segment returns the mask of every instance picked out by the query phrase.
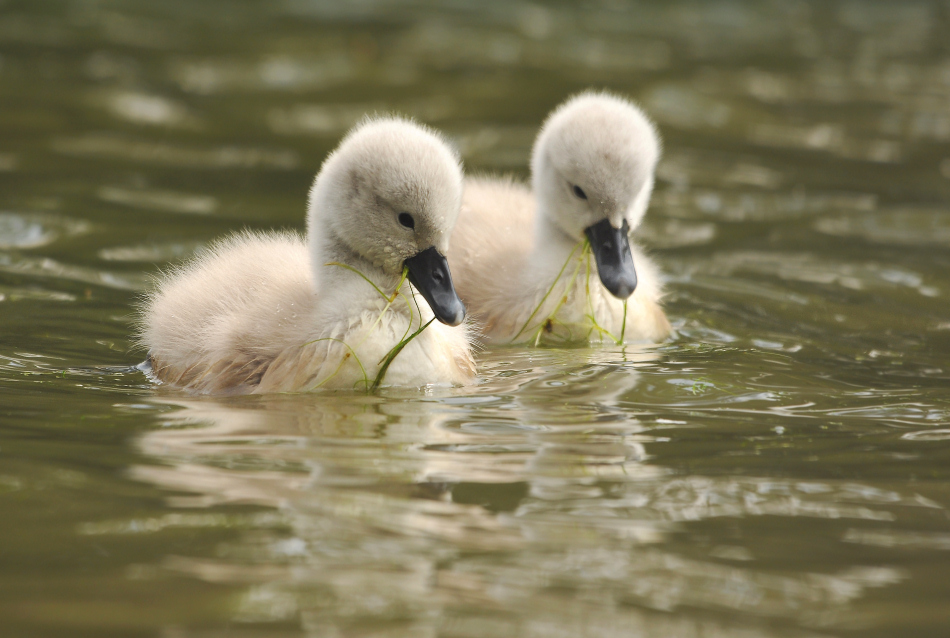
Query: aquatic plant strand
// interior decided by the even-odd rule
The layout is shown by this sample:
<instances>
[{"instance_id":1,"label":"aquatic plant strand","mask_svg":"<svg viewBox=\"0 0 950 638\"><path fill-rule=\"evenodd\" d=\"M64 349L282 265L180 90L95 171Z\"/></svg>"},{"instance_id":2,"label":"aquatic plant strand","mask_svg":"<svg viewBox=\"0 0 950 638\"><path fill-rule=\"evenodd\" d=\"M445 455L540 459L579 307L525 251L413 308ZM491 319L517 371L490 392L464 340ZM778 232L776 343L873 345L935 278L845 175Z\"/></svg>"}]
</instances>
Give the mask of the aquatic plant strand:
<instances>
[{"instance_id":1,"label":"aquatic plant strand","mask_svg":"<svg viewBox=\"0 0 950 638\"><path fill-rule=\"evenodd\" d=\"M410 291L417 310L419 311L420 323L420 328L411 335L409 335L415 315L412 311L412 308L406 295L401 293L399 294L405 299L410 315L409 323L401 341L394 346L377 364L381 366L371 388L372 391L378 388L382 381L391 363L403 348L434 321L434 316L426 325L421 325L422 313L415 293L410 286ZM408 274L408 269L404 269L404 274Z\"/></svg>"},{"instance_id":2,"label":"aquatic plant strand","mask_svg":"<svg viewBox=\"0 0 950 638\"><path fill-rule=\"evenodd\" d=\"M342 340L335 338L318 339L307 343L314 343L318 341L334 341L343 344L352 354L360 368L363 378L364 387L370 392L376 391L383 381L392 362L405 347L409 343L426 329L435 320L435 316L426 323L422 324L422 312L415 294L410 288L413 300L419 313L420 327L410 334L415 317L409 297L403 292L402 288L408 277L408 268L404 267L400 278L393 292L388 295L361 271L349 265L338 262L327 262L325 266L335 266L343 268L357 274L373 287L386 303L379 315L356 346L362 345L369 336L378 326L386 312L390 310L393 303L398 296L403 298L409 312L409 322L402 338L378 363L380 367L371 385L365 369L354 348ZM317 384L314 388L319 388L337 375L348 357L344 357L334 372Z\"/></svg>"},{"instance_id":3,"label":"aquatic plant strand","mask_svg":"<svg viewBox=\"0 0 950 638\"><path fill-rule=\"evenodd\" d=\"M521 328L512 339L510 343L515 343L515 341L524 331L541 308L554 289L566 269L578 247L589 242L585 239L584 242L579 243L573 247L571 252L568 256L550 287L545 293L525 322ZM550 316L541 322L542 327Z\"/></svg>"},{"instance_id":4,"label":"aquatic plant strand","mask_svg":"<svg viewBox=\"0 0 950 638\"><path fill-rule=\"evenodd\" d=\"M568 301L568 297L573 289L583 261L583 258L589 249L589 242L585 239L582 243L582 250L581 257L565 288L565 293L552 311L539 326L535 335L534 342L534 347L538 346L543 331L545 327L549 322L553 327L556 316L562 306ZM568 327L569 337L564 341L570 341L574 335Z\"/></svg>"},{"instance_id":5,"label":"aquatic plant strand","mask_svg":"<svg viewBox=\"0 0 950 638\"><path fill-rule=\"evenodd\" d=\"M601 337L606 336L619 345L624 343L628 308L628 300L623 301L623 317L620 336L616 337L608 330L598 323L593 306L590 285L592 252L589 240L585 239L574 246L552 283L520 329L509 343L514 344L520 335L526 330L552 293L564 275L568 265L574 257L579 247L581 251L578 262L566 285L564 295L556 306L540 322L535 332L529 340L535 346L539 345L541 337L546 326L554 326L557 322L555 317L566 302L576 282L581 266L586 264L585 290L589 312L584 316L591 321L591 328L587 334L587 339L595 329ZM564 341L570 341L574 336L568 327L568 335Z\"/></svg>"},{"instance_id":6,"label":"aquatic plant strand","mask_svg":"<svg viewBox=\"0 0 950 638\"><path fill-rule=\"evenodd\" d=\"M592 331L596 329L602 338L605 334L618 345L623 345L626 325L627 311L627 298L623 302L623 307L624 311L621 329L621 333L619 338L615 337L610 331L600 325L596 318L596 314L593 305L593 301L590 289L590 283L591 265L590 267L591 252L587 251L587 266L586 291L588 306L590 312L585 316L591 321L592 327L588 337Z\"/></svg>"},{"instance_id":7,"label":"aquatic plant strand","mask_svg":"<svg viewBox=\"0 0 950 638\"><path fill-rule=\"evenodd\" d=\"M344 341L340 339L332 337L327 337L308 342L302 345L307 345L324 341L333 341L342 344L348 349L359 366L363 377L364 388L369 388L368 376L364 367L354 349ZM346 360L347 357L344 357L333 373L311 388L316 390L338 374Z\"/></svg>"},{"instance_id":8,"label":"aquatic plant strand","mask_svg":"<svg viewBox=\"0 0 950 638\"><path fill-rule=\"evenodd\" d=\"M402 275L396 286L394 293L388 298L385 306L376 320L370 328L363 340L357 345L361 345L372 331L374 330L381 320L384 315L389 309L397 296L400 296L401 288L408 276L408 268L404 266ZM410 327L412 319L410 306Z\"/></svg>"},{"instance_id":9,"label":"aquatic plant strand","mask_svg":"<svg viewBox=\"0 0 950 638\"><path fill-rule=\"evenodd\" d=\"M381 383L391 363L407 344L427 328L435 319L435 316L417 330L394 346L383 360L376 378L371 386L370 391L375 391Z\"/></svg>"}]
</instances>

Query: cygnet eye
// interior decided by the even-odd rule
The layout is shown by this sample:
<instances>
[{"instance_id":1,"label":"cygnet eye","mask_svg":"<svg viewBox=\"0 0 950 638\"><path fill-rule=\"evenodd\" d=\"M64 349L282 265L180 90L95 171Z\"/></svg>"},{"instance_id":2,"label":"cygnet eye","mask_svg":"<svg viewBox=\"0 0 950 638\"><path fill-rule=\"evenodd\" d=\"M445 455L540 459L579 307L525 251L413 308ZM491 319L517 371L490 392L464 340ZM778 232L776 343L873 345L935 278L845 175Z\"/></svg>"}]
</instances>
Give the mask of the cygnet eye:
<instances>
[{"instance_id":1,"label":"cygnet eye","mask_svg":"<svg viewBox=\"0 0 950 638\"><path fill-rule=\"evenodd\" d=\"M398 219L399 223L405 227L410 229L414 229L415 224L414 219L409 213L403 212L398 215Z\"/></svg>"},{"instance_id":2,"label":"cygnet eye","mask_svg":"<svg viewBox=\"0 0 950 638\"><path fill-rule=\"evenodd\" d=\"M575 196L583 200L587 200L587 195L584 190L580 186L574 185L572 190Z\"/></svg>"}]
</instances>

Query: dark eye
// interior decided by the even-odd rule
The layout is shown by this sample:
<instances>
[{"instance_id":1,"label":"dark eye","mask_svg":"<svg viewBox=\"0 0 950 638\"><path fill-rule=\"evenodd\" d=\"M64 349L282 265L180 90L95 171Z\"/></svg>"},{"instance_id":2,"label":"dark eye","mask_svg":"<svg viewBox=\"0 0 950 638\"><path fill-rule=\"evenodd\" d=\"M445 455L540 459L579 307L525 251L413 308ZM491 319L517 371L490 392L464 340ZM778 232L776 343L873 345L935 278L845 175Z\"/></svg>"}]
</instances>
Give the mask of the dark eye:
<instances>
[{"instance_id":1,"label":"dark eye","mask_svg":"<svg viewBox=\"0 0 950 638\"><path fill-rule=\"evenodd\" d=\"M409 213L403 212L398 215L398 219L399 223L405 227L410 229L414 229L415 224L414 219Z\"/></svg>"},{"instance_id":2,"label":"dark eye","mask_svg":"<svg viewBox=\"0 0 950 638\"><path fill-rule=\"evenodd\" d=\"M576 185L573 185L573 191L574 195L580 199L585 200L587 199L587 196L583 189Z\"/></svg>"}]
</instances>

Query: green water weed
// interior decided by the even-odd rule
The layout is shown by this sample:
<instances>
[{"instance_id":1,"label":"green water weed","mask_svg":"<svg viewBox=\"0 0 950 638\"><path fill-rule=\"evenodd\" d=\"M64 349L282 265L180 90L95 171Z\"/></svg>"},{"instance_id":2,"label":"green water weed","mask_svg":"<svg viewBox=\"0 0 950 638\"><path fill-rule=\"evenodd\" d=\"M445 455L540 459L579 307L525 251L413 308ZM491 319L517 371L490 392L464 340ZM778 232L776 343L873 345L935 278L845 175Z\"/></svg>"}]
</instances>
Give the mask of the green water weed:
<instances>
[{"instance_id":1,"label":"green water weed","mask_svg":"<svg viewBox=\"0 0 950 638\"><path fill-rule=\"evenodd\" d=\"M334 266L343 268L356 274L372 286L386 303L383 309L358 343L354 347L343 340L332 337L318 339L302 344L307 345L323 341L331 341L339 343L346 347L348 352L334 371L328 376L315 385L313 389L321 387L337 375L351 354L360 368L362 379L356 383L362 383L367 392L375 392L382 383L391 364L407 345L427 328L435 320L435 316L423 325L421 321L423 315L414 291L410 291L420 319L420 327L412 332L412 324L416 317L409 298L401 289L408 278L408 268L404 267L400 278L391 294L387 294L363 273L358 269L340 262L327 262L324 266ZM399 342L378 362L379 370L371 383L367 373L356 351L379 325L383 317L391 308L395 300L401 296L405 302L410 315L407 328Z\"/></svg>"},{"instance_id":2,"label":"green water weed","mask_svg":"<svg viewBox=\"0 0 950 638\"><path fill-rule=\"evenodd\" d=\"M538 346L544 332L553 333L554 327L559 324L557 314L567 301L573 289L582 266L585 266L585 290L588 311L584 316L591 322L591 327L586 336L589 340L591 334L596 330L601 338L608 337L618 345L624 344L628 305L625 299L623 303L623 319L619 338L598 323L594 309L590 283L592 271L591 263L592 251L589 240L585 239L574 246L551 285L544 294L520 329L509 343L514 344L517 340L529 327L564 276L570 263L579 249L578 263L568 279L564 290L564 294L552 311L542 318L530 338L523 342ZM568 326L564 325L568 332L563 341L568 342L573 340L573 333Z\"/></svg>"},{"instance_id":3,"label":"green water weed","mask_svg":"<svg viewBox=\"0 0 950 638\"><path fill-rule=\"evenodd\" d=\"M623 314L620 337L616 337L608 330L600 325L596 318L596 314L593 307L593 300L591 295L590 284L591 267L590 262L592 253L588 248L586 256L586 275L585 288L587 299L589 312L586 316L590 321L592 325L591 331L588 332L588 338L594 330L597 330L602 339L605 334L618 345L622 345L624 342L628 304L627 298L623 302Z\"/></svg>"}]
</instances>

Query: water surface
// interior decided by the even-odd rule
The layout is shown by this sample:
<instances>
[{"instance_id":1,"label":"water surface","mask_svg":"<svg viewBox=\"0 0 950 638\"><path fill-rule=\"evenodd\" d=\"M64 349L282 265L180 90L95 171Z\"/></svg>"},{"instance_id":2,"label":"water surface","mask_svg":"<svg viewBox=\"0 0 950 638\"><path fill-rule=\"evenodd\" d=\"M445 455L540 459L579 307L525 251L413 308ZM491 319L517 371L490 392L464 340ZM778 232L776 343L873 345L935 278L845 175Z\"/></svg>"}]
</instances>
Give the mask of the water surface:
<instances>
[{"instance_id":1,"label":"water surface","mask_svg":"<svg viewBox=\"0 0 950 638\"><path fill-rule=\"evenodd\" d=\"M945 2L507 2L137 1L0 1L0 595L4 636L315 637L651 636L716 637L946 636L950 628L950 46L950 6ZM130 337L133 306L155 272L194 253L214 237L242 228L302 228L305 196L315 171L346 129L368 112L406 113L447 132L471 171L509 172L524 178L532 139L545 114L570 93L590 86L611 88L637 99L658 122L666 144L655 197L639 236L668 274L667 307L678 336L662 345L574 349L500 349L481 355L479 385L468 389L208 399L154 387L133 366L145 357Z\"/></svg>"}]
</instances>

